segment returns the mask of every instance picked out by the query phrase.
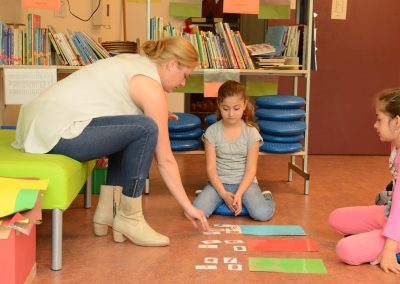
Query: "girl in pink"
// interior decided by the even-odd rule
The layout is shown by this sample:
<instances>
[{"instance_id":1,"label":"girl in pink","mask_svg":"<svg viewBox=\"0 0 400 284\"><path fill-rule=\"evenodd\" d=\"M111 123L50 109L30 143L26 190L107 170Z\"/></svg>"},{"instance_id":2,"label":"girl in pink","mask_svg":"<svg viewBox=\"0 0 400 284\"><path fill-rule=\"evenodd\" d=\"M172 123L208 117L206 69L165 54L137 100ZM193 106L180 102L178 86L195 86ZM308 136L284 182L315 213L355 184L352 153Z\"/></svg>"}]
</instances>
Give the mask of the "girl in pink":
<instances>
[{"instance_id":1,"label":"girl in pink","mask_svg":"<svg viewBox=\"0 0 400 284\"><path fill-rule=\"evenodd\" d=\"M374 126L382 142L391 142L392 146L392 151L389 160L389 168L393 176L393 180L394 184L392 196L386 206L364 206L340 208L331 213L329 219L329 223L331 227L342 234L347 236L339 241L336 247L336 251L339 258L346 263L352 265L358 265L364 263L379 264L383 271L388 272L400 273L400 264L398 264L396 257L396 253L400 252L399 241L400 243L400 181L396 183L398 169L400 168L400 88L384 90L378 94L376 100L376 121Z\"/></svg>"}]
</instances>

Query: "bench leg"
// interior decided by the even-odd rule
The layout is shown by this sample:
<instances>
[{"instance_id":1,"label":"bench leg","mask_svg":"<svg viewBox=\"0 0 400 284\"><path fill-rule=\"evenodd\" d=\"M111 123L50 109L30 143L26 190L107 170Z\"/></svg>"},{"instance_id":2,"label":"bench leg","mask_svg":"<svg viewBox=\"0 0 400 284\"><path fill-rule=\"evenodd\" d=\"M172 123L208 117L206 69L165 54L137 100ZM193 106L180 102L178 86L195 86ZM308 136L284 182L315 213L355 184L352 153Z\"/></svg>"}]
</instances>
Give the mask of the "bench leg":
<instances>
[{"instance_id":1,"label":"bench leg","mask_svg":"<svg viewBox=\"0 0 400 284\"><path fill-rule=\"evenodd\" d=\"M151 193L150 192L149 181L149 176L146 180L144 193L147 194Z\"/></svg>"},{"instance_id":2,"label":"bench leg","mask_svg":"<svg viewBox=\"0 0 400 284\"><path fill-rule=\"evenodd\" d=\"M52 245L51 252L52 256L51 261L51 269L56 271L62 269L62 235L63 215L63 211L60 209L53 209L52 212Z\"/></svg>"},{"instance_id":3,"label":"bench leg","mask_svg":"<svg viewBox=\"0 0 400 284\"><path fill-rule=\"evenodd\" d=\"M92 172L88 177L86 183L85 191L84 196L84 208L89 209L87 208L91 208L92 190Z\"/></svg>"}]
</instances>

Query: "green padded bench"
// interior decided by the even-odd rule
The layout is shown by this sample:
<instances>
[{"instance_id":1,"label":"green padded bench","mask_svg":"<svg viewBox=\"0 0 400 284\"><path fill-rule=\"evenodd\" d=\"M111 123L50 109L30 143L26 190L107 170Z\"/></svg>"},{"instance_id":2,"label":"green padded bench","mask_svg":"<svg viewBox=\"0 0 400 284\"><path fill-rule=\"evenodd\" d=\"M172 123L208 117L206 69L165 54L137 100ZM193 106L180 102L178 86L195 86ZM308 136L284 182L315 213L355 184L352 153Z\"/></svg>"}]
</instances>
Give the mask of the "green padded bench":
<instances>
[{"instance_id":1,"label":"green padded bench","mask_svg":"<svg viewBox=\"0 0 400 284\"><path fill-rule=\"evenodd\" d=\"M0 176L13 177L34 177L49 180L49 185L42 198L42 209L52 209L52 249L51 270L60 270L62 267L62 233L63 213L71 204L78 194L86 181L85 200L85 208L90 208L91 204L91 174L95 161L82 163L62 155L48 154L33 154L14 149L11 145L15 137L15 130L5 129L0 129Z\"/></svg>"}]
</instances>

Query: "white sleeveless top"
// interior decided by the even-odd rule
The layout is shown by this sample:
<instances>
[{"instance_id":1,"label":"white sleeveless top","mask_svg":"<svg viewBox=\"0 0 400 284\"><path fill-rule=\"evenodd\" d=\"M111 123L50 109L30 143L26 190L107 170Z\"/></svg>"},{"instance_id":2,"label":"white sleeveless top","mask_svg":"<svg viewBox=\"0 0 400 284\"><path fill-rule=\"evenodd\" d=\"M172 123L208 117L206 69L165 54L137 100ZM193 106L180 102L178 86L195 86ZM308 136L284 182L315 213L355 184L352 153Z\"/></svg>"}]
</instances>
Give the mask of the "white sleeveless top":
<instances>
[{"instance_id":1,"label":"white sleeveless top","mask_svg":"<svg viewBox=\"0 0 400 284\"><path fill-rule=\"evenodd\" d=\"M155 64L147 57L135 54L125 54L101 60L86 66L53 85L31 102L22 106L18 120L16 135L16 139L11 146L32 153L46 153L52 149L61 138L73 138L79 136L85 127L90 123L93 118L107 116L143 114L142 110L137 107L131 98L129 90L131 78L136 75L145 75L160 83L160 78Z\"/></svg>"}]
</instances>

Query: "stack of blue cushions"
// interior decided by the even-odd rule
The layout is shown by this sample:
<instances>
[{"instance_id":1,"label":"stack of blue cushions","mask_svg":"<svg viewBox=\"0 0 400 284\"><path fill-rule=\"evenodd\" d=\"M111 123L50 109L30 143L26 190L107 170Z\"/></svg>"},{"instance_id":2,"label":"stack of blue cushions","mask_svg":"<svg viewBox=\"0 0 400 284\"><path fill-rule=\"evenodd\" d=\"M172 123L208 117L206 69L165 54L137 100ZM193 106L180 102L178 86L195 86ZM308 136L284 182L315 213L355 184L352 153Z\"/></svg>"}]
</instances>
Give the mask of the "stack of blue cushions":
<instances>
[{"instance_id":1,"label":"stack of blue cushions","mask_svg":"<svg viewBox=\"0 0 400 284\"><path fill-rule=\"evenodd\" d=\"M203 132L200 126L201 123L200 118L195 115L187 113L174 113L180 118L177 120L168 120L169 135L171 143L171 147L173 151L187 151L194 150L202 148L202 143L199 138L202 136Z\"/></svg>"},{"instance_id":2,"label":"stack of blue cushions","mask_svg":"<svg viewBox=\"0 0 400 284\"><path fill-rule=\"evenodd\" d=\"M304 132L306 128L306 124L303 120L306 112L301 108L304 106L305 102L304 98L296 96L282 95L270 95L256 98L256 115L264 143L259 150L270 153L293 153L301 150L302 148L301 140L304 139Z\"/></svg>"}]
</instances>

